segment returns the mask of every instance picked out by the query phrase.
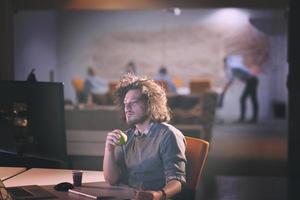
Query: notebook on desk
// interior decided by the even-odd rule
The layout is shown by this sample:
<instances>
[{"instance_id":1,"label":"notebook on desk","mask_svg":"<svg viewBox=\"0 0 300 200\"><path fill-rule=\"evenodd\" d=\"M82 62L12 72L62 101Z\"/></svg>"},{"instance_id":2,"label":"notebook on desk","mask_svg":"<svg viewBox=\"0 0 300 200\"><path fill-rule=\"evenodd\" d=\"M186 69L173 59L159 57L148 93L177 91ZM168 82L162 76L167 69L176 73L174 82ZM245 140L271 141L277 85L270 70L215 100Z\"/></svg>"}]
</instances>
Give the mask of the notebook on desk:
<instances>
[{"instance_id":1,"label":"notebook on desk","mask_svg":"<svg viewBox=\"0 0 300 200\"><path fill-rule=\"evenodd\" d=\"M73 189L69 189L69 193L72 193L76 195L80 195L84 197L88 197L89 198L98 200L111 198L112 199L132 199L135 195L135 194L134 190L128 187L114 186L109 186L105 185L107 186L85 186L77 187Z\"/></svg>"},{"instance_id":2,"label":"notebook on desk","mask_svg":"<svg viewBox=\"0 0 300 200\"><path fill-rule=\"evenodd\" d=\"M35 185L24 186L10 187L5 187L5 186L1 180L0 181L0 197L2 197L2 199L9 200L18 200L37 199L51 199L56 198L56 196L39 186Z\"/></svg>"}]
</instances>

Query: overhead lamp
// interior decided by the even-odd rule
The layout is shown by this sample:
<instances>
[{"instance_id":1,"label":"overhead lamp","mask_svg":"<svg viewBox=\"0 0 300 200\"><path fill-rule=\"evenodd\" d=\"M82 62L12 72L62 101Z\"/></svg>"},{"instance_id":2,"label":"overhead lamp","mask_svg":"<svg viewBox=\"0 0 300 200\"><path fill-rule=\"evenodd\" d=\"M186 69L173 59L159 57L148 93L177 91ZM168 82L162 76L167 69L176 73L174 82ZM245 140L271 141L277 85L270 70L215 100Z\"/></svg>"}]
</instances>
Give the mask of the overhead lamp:
<instances>
[{"instance_id":1,"label":"overhead lamp","mask_svg":"<svg viewBox=\"0 0 300 200\"><path fill-rule=\"evenodd\" d=\"M181 13L181 9L179 8L173 8L173 11L174 15L179 16Z\"/></svg>"},{"instance_id":2,"label":"overhead lamp","mask_svg":"<svg viewBox=\"0 0 300 200\"><path fill-rule=\"evenodd\" d=\"M176 7L177 8L169 8L168 7L167 12L174 14L176 16L182 15L181 14L181 9Z\"/></svg>"}]
</instances>

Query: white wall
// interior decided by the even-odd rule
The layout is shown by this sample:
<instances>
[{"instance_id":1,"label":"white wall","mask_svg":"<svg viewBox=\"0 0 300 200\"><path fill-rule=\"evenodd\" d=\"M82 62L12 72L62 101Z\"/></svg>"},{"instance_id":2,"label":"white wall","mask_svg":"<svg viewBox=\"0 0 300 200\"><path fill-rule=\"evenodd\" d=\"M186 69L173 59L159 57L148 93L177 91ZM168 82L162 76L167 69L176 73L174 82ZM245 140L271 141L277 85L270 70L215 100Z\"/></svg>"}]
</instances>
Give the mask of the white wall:
<instances>
[{"instance_id":1,"label":"white wall","mask_svg":"<svg viewBox=\"0 0 300 200\"><path fill-rule=\"evenodd\" d=\"M58 74L56 69L57 65L57 21L56 12L46 11L48 12L42 11L29 12L19 12L15 14L15 27L14 25L15 33L14 49L15 61L15 80L26 80L27 76L34 67L35 69L36 76L38 81L50 81L50 70L53 70L55 76Z\"/></svg>"}]
</instances>

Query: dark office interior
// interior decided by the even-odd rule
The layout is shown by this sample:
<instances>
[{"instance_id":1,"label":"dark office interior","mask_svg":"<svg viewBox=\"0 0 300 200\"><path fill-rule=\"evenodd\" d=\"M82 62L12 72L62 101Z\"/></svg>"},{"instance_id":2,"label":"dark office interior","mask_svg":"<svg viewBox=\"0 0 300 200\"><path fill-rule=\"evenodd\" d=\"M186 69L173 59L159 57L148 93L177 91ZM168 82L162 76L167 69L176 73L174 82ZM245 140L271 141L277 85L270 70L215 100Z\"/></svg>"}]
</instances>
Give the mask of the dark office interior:
<instances>
[{"instance_id":1,"label":"dark office interior","mask_svg":"<svg viewBox=\"0 0 300 200\"><path fill-rule=\"evenodd\" d=\"M153 1L118 0L114 1L76 0L53 1L49 0L1 0L0 5L0 65L1 95L0 105L12 105L6 100L28 102L21 97L6 90L12 87L18 94L28 90L38 96L43 96L37 104L13 104L14 109L29 111L34 119L39 115L46 115L47 110L40 109L50 98L23 82L33 68L40 88L44 88L64 98L55 98L52 105L60 110L51 109L51 117L65 117L51 121L58 125L55 130L65 135L56 134L54 140L60 140L61 148L51 153L42 148L32 147L31 152L40 151L47 159L36 157L21 158L4 151L17 151L9 146L9 140L1 140L1 166L9 166L102 170L103 146L106 131L115 127L123 129L128 128L111 108L113 102L109 93L102 101L105 108L80 105L74 79L84 79L87 66L96 66L101 75L113 84L124 72L125 65L132 61L136 63L138 73L153 77L163 63L175 79L181 96L168 98L170 107L174 110L174 124L189 136L201 138L210 142L210 149L198 187L196 199L219 200L258 199L299 200L300 170L299 145L299 97L297 89L300 77L298 52L299 44L299 7L296 0L240 1L236 0L168 1ZM260 82L258 93L260 104L259 119L257 123L236 123L239 111L237 104L242 85L238 83L232 86L224 100L223 108L217 108L217 100L224 82L224 74L222 70L223 57L229 53L239 51L248 56L246 61L252 61L260 66ZM53 125L44 122L50 119L35 119L46 126L36 126L32 129L42 129L50 132ZM186 117L194 105L201 105L201 115ZM5 137L8 132L15 131L1 123L1 137ZM233 9L233 19L220 14L222 9ZM236 19L242 20L247 17L247 25L234 24ZM187 94L201 93L196 100ZM180 8L181 12L178 17L174 8ZM11 86L9 81L16 81L17 85ZM200 85L192 86L199 81Z\"/></svg>"}]
</instances>

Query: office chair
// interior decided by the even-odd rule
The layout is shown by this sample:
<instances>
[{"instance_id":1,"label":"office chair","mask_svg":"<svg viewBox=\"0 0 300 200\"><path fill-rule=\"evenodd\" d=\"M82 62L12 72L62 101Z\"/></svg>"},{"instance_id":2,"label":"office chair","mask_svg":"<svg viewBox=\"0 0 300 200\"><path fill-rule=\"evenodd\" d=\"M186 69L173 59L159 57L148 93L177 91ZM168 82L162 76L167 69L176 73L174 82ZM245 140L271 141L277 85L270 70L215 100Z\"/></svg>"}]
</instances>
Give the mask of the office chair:
<instances>
[{"instance_id":1,"label":"office chair","mask_svg":"<svg viewBox=\"0 0 300 200\"><path fill-rule=\"evenodd\" d=\"M72 79L72 84L74 89L76 93L77 102L80 103L82 103L86 101L86 100L83 94L84 86L84 80L83 80L80 78L77 77Z\"/></svg>"},{"instance_id":2,"label":"office chair","mask_svg":"<svg viewBox=\"0 0 300 200\"><path fill-rule=\"evenodd\" d=\"M186 136L187 147L186 148L186 156L187 160L186 171L186 184L178 195L176 195L174 199L178 200L180 199L191 200L195 199L196 192L197 188L197 184L202 172L208 153L209 145L210 144L206 141L201 139L189 137Z\"/></svg>"},{"instance_id":3,"label":"office chair","mask_svg":"<svg viewBox=\"0 0 300 200\"><path fill-rule=\"evenodd\" d=\"M189 83L190 90L192 94L199 93L207 92L211 90L212 84L211 85L211 80L203 78L204 79L200 78L202 79L198 78L200 79L192 79Z\"/></svg>"}]
</instances>

